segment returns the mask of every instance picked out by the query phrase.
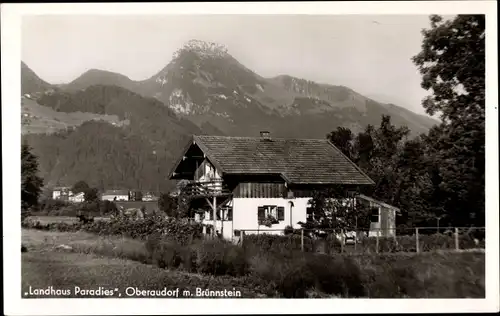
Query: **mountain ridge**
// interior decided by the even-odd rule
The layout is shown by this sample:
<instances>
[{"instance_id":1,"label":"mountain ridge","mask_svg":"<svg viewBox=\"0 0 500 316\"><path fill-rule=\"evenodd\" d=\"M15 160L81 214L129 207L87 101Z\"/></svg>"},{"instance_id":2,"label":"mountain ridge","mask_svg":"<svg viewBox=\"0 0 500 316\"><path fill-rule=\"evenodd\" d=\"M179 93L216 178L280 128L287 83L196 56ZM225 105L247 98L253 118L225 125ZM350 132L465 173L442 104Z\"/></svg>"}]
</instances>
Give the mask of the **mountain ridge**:
<instances>
[{"instance_id":1,"label":"mountain ridge","mask_svg":"<svg viewBox=\"0 0 500 316\"><path fill-rule=\"evenodd\" d=\"M221 44L191 40L173 54L171 61L159 71L145 80L133 80L119 73L104 70L90 69L67 84L59 86L64 90L73 91L80 90L96 84L119 86L147 97L154 97L167 105L177 114L185 117L199 125L211 120L217 121L218 128L229 134L233 133L238 124L249 132L249 127L231 116L236 116L234 106L238 104L244 107L253 101L257 104L256 111L276 119L299 115L311 116L324 114L340 118L344 114L342 109L352 108L358 112L358 118L344 123L359 129L364 125L377 123L381 114L391 115L397 125L406 125L416 134L424 132L440 121L414 112L404 107L380 102L365 96L345 86L337 86L283 74L268 78L263 77L243 65ZM343 122L334 119L332 125ZM225 104L229 98L234 105ZM373 118L368 120L362 119L365 115ZM262 119L272 125L270 119ZM323 129L322 134L329 131Z\"/></svg>"},{"instance_id":2,"label":"mountain ridge","mask_svg":"<svg viewBox=\"0 0 500 316\"><path fill-rule=\"evenodd\" d=\"M287 75L264 78L242 64L228 53L224 47L209 45L210 49L200 49L200 42L191 42L191 46L181 48L167 65L146 80L135 81L117 72L90 69L67 84L52 85L42 80L22 62L22 85L34 95L29 97L40 106L50 108L54 119L56 113L90 113L97 117L116 117L116 121L92 121L73 123L71 130L61 130L50 135L40 134L23 134L39 157L42 175L49 185L60 183L71 185L82 179L99 188L122 187L168 190L174 184L162 175L167 174L191 134L257 137L261 130L271 131L271 137L323 139L330 132L340 126L348 127L354 132L364 129L367 124L379 125L381 115L391 115L394 125L406 125L417 135L439 122L429 120L407 109L388 104L382 104L364 96L347 87L324 84ZM60 114L57 119L66 117ZM115 124L122 121L128 124Z\"/></svg>"}]
</instances>

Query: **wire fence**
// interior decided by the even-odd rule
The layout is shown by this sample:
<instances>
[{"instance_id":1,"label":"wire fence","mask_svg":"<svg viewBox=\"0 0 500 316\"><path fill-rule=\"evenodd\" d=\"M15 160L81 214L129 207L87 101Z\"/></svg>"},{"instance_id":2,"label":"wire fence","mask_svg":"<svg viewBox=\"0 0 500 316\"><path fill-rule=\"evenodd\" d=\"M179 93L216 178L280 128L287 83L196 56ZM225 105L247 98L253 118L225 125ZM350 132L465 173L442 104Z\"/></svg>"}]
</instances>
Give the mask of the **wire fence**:
<instances>
[{"instance_id":1,"label":"wire fence","mask_svg":"<svg viewBox=\"0 0 500 316\"><path fill-rule=\"evenodd\" d=\"M461 251L466 250L485 250L485 227L417 227L410 228L376 229L367 230L333 229L295 229L291 230L279 229L245 229L237 231L233 239L235 243L244 246L252 245L267 250L300 250L308 252L317 252L330 254L337 253L381 253L404 252L425 252L443 250Z\"/></svg>"}]
</instances>

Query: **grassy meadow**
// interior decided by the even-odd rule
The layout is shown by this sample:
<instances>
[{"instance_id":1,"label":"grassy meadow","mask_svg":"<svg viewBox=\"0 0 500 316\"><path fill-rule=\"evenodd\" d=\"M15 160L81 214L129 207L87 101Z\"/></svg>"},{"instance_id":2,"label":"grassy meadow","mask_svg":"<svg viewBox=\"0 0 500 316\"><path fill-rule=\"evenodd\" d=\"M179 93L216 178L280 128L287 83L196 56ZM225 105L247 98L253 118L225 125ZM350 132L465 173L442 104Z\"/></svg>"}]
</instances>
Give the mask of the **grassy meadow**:
<instances>
[{"instance_id":1,"label":"grassy meadow","mask_svg":"<svg viewBox=\"0 0 500 316\"><path fill-rule=\"evenodd\" d=\"M82 231L65 232L29 229L22 229L22 243L28 250L22 254L22 295L31 288L52 286L62 288L95 288L99 287L120 289L121 293L129 286L145 289L180 289L180 294L185 290L195 293L196 288L215 290L238 290L243 298L260 297L344 298L355 297L379 298L480 298L485 296L485 254L478 252L445 252L370 254L339 254L331 256L293 251L278 253L256 249L251 246L240 247L216 240L196 240L189 244L180 244L164 238L135 239L119 236L104 236Z\"/></svg>"}]
</instances>

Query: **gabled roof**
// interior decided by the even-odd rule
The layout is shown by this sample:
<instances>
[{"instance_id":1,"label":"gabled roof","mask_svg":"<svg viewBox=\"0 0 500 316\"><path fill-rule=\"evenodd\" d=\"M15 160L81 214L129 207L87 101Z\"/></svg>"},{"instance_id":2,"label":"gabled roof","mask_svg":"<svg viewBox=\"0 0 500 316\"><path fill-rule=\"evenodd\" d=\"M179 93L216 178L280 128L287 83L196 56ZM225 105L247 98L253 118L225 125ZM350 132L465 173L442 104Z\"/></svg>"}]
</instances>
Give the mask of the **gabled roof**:
<instances>
[{"instance_id":1,"label":"gabled roof","mask_svg":"<svg viewBox=\"0 0 500 316\"><path fill-rule=\"evenodd\" d=\"M396 207L383 202L367 196L365 195L359 194L361 195L358 195L359 198L378 205L383 207L386 208L394 210L397 212L400 212L400 209Z\"/></svg>"},{"instance_id":2,"label":"gabled roof","mask_svg":"<svg viewBox=\"0 0 500 316\"><path fill-rule=\"evenodd\" d=\"M105 195L128 195L129 193L129 191L127 190L107 190L102 194Z\"/></svg>"},{"instance_id":3,"label":"gabled roof","mask_svg":"<svg viewBox=\"0 0 500 316\"><path fill-rule=\"evenodd\" d=\"M205 136L198 136L194 135L191 144L197 145L210 161L225 175L233 175L244 174L248 175L269 174L280 175L286 182L294 184L373 184L375 183L327 139L295 139L251 137ZM175 174L182 160L182 156L175 166L170 178L176 178ZM183 154L187 153L191 146L187 146Z\"/></svg>"},{"instance_id":4,"label":"gabled roof","mask_svg":"<svg viewBox=\"0 0 500 316\"><path fill-rule=\"evenodd\" d=\"M54 186L53 191L66 191L71 190L71 187L55 187Z\"/></svg>"}]
</instances>

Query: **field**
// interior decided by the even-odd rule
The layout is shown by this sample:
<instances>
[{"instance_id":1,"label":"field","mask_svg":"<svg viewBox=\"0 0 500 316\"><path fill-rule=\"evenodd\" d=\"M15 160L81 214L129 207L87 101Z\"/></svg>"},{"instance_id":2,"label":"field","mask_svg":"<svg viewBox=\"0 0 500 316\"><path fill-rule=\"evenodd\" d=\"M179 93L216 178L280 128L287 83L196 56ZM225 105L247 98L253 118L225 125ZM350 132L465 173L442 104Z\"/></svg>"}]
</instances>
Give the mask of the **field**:
<instances>
[{"instance_id":1,"label":"field","mask_svg":"<svg viewBox=\"0 0 500 316\"><path fill-rule=\"evenodd\" d=\"M147 243L141 240L115 236L101 236L81 231L71 232L44 231L29 229L22 229L22 240L27 249L22 255L22 271L23 293L35 288L46 288L51 285L55 288L73 289L77 286L88 289L104 288L117 289L113 295L120 293L125 297L125 288L130 286L145 289L180 289L181 294L185 289L195 294L196 288L215 290L240 291L242 297L317 297L424 298L477 298L484 297L485 276L484 253L471 252L467 253L447 252L376 254L351 254L317 257L311 254L304 257L302 253L273 255L266 252L253 254L245 249L214 242L204 242L197 249L198 270L189 269L184 266L186 250L171 244L159 245L157 255L152 256Z\"/></svg>"},{"instance_id":2,"label":"field","mask_svg":"<svg viewBox=\"0 0 500 316\"><path fill-rule=\"evenodd\" d=\"M128 124L128 121L122 121L115 115L102 115L91 113L76 112L72 113L59 112L55 111L51 108L37 104L36 101L23 97L22 100L22 134L39 133L53 133L59 130L65 129L69 127L75 127L80 125L87 121L96 120L101 120L117 126Z\"/></svg>"},{"instance_id":3,"label":"field","mask_svg":"<svg viewBox=\"0 0 500 316\"><path fill-rule=\"evenodd\" d=\"M22 243L27 246L28 252L22 254L22 294L25 298L42 296L29 295L30 289L42 288L46 289L51 285L54 289L71 290L71 294L66 297L96 297L89 295L75 295L74 290L76 286L82 289L95 289L102 288L114 290L114 297L128 297L125 292L126 287L135 287L146 290L160 290L164 288L175 290L177 288L195 293L197 288L215 290L234 289L241 292L242 297L259 297L254 288L245 288L243 280L235 278L217 278L178 271L170 271L121 257L133 257L132 253L136 252L136 260L140 259L141 254L146 253L142 243L133 240L120 238L105 238L82 232L70 233L29 230L22 229ZM115 248L122 250L117 250L110 255L109 251ZM55 295L50 295L47 297L62 297ZM67 247L58 247L62 245Z\"/></svg>"}]
</instances>

